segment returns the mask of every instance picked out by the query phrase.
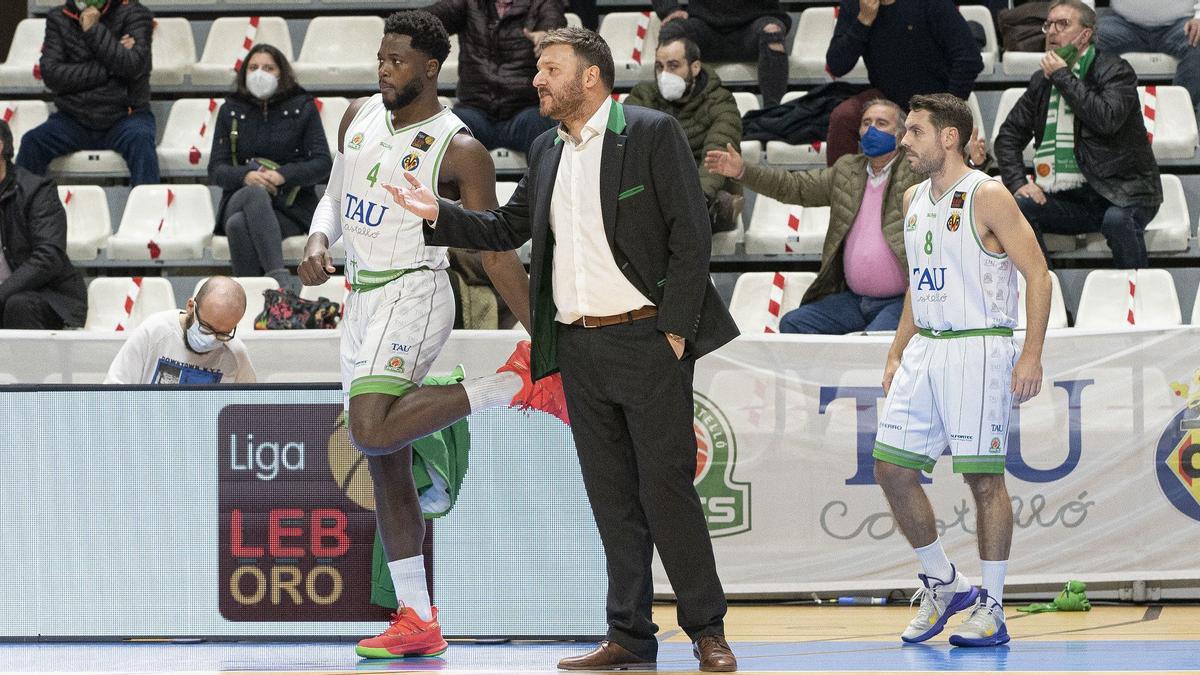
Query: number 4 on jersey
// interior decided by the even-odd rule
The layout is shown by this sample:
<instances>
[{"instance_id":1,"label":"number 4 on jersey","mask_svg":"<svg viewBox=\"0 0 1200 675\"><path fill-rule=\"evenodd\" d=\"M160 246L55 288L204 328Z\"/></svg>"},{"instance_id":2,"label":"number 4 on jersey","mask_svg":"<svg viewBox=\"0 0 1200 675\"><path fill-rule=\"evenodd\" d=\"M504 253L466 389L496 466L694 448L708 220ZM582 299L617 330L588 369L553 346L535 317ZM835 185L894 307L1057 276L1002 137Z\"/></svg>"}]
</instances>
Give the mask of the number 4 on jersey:
<instances>
[{"instance_id":1,"label":"number 4 on jersey","mask_svg":"<svg viewBox=\"0 0 1200 675\"><path fill-rule=\"evenodd\" d=\"M378 178L378 174L380 167L380 163L376 163L370 170L366 176L366 179L369 183L370 187L375 187Z\"/></svg>"}]
</instances>

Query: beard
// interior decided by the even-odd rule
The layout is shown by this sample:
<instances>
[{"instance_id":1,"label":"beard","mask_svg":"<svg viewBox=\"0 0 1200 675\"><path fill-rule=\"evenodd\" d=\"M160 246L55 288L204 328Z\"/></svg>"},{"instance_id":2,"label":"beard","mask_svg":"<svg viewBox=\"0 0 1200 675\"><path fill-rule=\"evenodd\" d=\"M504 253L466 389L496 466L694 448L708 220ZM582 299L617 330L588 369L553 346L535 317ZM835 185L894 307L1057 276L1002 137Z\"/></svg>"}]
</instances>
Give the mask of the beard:
<instances>
[{"instance_id":1,"label":"beard","mask_svg":"<svg viewBox=\"0 0 1200 675\"><path fill-rule=\"evenodd\" d=\"M576 115L584 104L584 92L581 79L565 83L560 89L556 91L548 87L544 90L552 96L548 101L539 97L539 111L541 115L559 121L570 118Z\"/></svg>"},{"instance_id":2,"label":"beard","mask_svg":"<svg viewBox=\"0 0 1200 675\"><path fill-rule=\"evenodd\" d=\"M382 102L385 108L390 111L394 111L405 107L415 101L420 94L424 92L424 87L420 81L414 79L401 89L397 90L393 89L394 93L390 99L388 95L384 94L382 98Z\"/></svg>"},{"instance_id":3,"label":"beard","mask_svg":"<svg viewBox=\"0 0 1200 675\"><path fill-rule=\"evenodd\" d=\"M934 154L927 155L909 154L914 160L911 165L914 171L922 175L928 176L941 171L944 166L946 154L943 150Z\"/></svg>"}]
</instances>

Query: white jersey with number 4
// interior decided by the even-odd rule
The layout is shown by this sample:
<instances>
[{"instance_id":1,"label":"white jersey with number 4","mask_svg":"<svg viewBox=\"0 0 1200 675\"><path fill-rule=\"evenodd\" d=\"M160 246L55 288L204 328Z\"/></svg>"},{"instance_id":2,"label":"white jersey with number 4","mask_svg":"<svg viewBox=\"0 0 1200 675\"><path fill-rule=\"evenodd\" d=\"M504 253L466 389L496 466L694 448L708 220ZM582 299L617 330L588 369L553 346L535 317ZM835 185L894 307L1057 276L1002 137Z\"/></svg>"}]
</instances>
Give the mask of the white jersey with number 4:
<instances>
[{"instance_id":1,"label":"white jersey with number 4","mask_svg":"<svg viewBox=\"0 0 1200 675\"><path fill-rule=\"evenodd\" d=\"M958 331L1017 326L1017 273L1007 255L986 251L977 230L973 207L977 190L985 181L994 180L981 171L971 170L939 198L934 198L930 179L920 183L913 194L905 219L905 244L910 270L910 283L913 318L917 327L937 331Z\"/></svg>"},{"instance_id":2,"label":"white jersey with number 4","mask_svg":"<svg viewBox=\"0 0 1200 675\"><path fill-rule=\"evenodd\" d=\"M422 232L422 219L401 208L383 188L383 184L408 186L402 174L409 171L436 194L440 164L453 136L466 127L447 107L431 117L400 129L393 129L391 112L384 107L381 94L375 94L360 108L348 127L344 139L344 171L340 197L343 238L347 255L346 275L351 285L356 291L376 288L400 276L406 270L421 268L440 270L448 266L445 247L426 246Z\"/></svg>"}]
</instances>

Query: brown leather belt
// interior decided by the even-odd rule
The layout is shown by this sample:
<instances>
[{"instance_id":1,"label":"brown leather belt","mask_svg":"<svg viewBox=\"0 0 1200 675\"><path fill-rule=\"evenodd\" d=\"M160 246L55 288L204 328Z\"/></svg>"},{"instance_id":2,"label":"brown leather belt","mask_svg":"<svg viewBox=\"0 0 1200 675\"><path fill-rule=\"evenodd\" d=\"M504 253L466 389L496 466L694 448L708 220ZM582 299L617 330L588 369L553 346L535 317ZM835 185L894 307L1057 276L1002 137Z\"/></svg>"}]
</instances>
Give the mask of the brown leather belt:
<instances>
[{"instance_id":1,"label":"brown leather belt","mask_svg":"<svg viewBox=\"0 0 1200 675\"><path fill-rule=\"evenodd\" d=\"M608 316L583 316L570 324L570 325L588 328L596 328L625 323L632 321L655 316L657 313L657 308L652 306L645 306L625 313Z\"/></svg>"}]
</instances>

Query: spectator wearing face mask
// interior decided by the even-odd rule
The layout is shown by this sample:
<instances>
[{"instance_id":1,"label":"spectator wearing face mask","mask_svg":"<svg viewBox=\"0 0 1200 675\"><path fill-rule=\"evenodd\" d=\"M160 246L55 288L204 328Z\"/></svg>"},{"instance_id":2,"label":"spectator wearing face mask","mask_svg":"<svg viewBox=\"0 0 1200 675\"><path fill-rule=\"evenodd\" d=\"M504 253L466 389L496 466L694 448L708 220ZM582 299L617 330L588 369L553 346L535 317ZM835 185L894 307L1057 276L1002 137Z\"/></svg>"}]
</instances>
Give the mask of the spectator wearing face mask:
<instances>
[{"instance_id":1,"label":"spectator wearing face mask","mask_svg":"<svg viewBox=\"0 0 1200 675\"><path fill-rule=\"evenodd\" d=\"M314 186L327 180L333 163L316 105L312 96L298 85L286 57L274 46L259 43L249 51L237 76L236 91L222 106L218 112L208 170L210 183L223 189L217 220L216 233L228 236L234 276L271 276L285 288L293 286L282 256L282 238L306 234L319 198Z\"/></svg>"},{"instance_id":2,"label":"spectator wearing face mask","mask_svg":"<svg viewBox=\"0 0 1200 675\"><path fill-rule=\"evenodd\" d=\"M208 279L188 302L185 311L169 310L151 315L132 332L112 362L104 380L104 384L220 384L256 382L256 376L244 344L236 335L237 325L246 311L246 297L241 285L229 277L216 276Z\"/></svg>"},{"instance_id":3,"label":"spectator wearing face mask","mask_svg":"<svg viewBox=\"0 0 1200 675\"><path fill-rule=\"evenodd\" d=\"M48 13L39 67L46 87L53 93L54 113L43 123L24 134L16 164L36 174L45 176L52 159L82 150L112 150L120 154L128 165L132 185L159 183L160 175L155 143L155 121L149 105L153 14L135 0L71 0Z\"/></svg>"},{"instance_id":4,"label":"spectator wearing face mask","mask_svg":"<svg viewBox=\"0 0 1200 675\"><path fill-rule=\"evenodd\" d=\"M780 320L781 333L827 334L895 330L901 315L908 277L905 247L902 201L905 190L925 179L912 169L898 143L904 132L905 113L896 103L882 98L868 101L859 121L860 153L843 155L832 167L804 172L745 164L733 147L708 153L705 163L711 172L740 179L750 189L785 203L813 207L831 207L829 226L823 245L819 274L804 296L800 306L787 312ZM984 162L982 141L969 146L977 165Z\"/></svg>"},{"instance_id":5,"label":"spectator wearing face mask","mask_svg":"<svg viewBox=\"0 0 1200 675\"><path fill-rule=\"evenodd\" d=\"M732 230L743 205L742 188L736 180L711 172L705 168L703 160L708 151L739 145L743 134L740 113L732 93L723 87L721 81L713 69L702 63L699 47L689 37L669 37L660 41L655 53L656 81L638 83L624 103L647 107L666 113L677 119L685 131L698 168L700 181L708 207L712 229L716 232Z\"/></svg>"}]
</instances>

